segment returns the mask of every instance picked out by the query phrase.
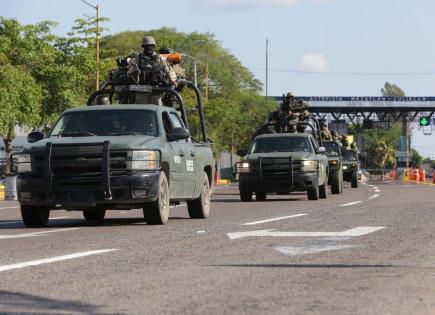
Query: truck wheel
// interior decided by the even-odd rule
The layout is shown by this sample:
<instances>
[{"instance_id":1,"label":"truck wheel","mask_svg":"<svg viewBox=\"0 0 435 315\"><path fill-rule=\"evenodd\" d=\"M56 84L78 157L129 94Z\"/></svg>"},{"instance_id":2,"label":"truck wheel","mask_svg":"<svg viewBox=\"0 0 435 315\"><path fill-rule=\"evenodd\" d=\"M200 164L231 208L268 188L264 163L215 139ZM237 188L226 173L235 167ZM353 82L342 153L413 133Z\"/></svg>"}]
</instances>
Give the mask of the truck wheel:
<instances>
[{"instance_id":1,"label":"truck wheel","mask_svg":"<svg viewBox=\"0 0 435 315\"><path fill-rule=\"evenodd\" d=\"M331 193L334 194L340 194L341 192L341 183L339 175L339 172L333 172L331 175Z\"/></svg>"},{"instance_id":2,"label":"truck wheel","mask_svg":"<svg viewBox=\"0 0 435 315\"><path fill-rule=\"evenodd\" d=\"M327 181L325 181L325 183L323 185L319 186L319 198L324 199L328 198L327 197L328 190Z\"/></svg>"},{"instance_id":3,"label":"truck wheel","mask_svg":"<svg viewBox=\"0 0 435 315\"><path fill-rule=\"evenodd\" d=\"M45 207L35 206L21 205L21 213L23 221L26 227L42 227L46 226L49 220L50 209L49 211L49 209Z\"/></svg>"},{"instance_id":4,"label":"truck wheel","mask_svg":"<svg viewBox=\"0 0 435 315\"><path fill-rule=\"evenodd\" d=\"M210 211L210 203L211 193L209 179L207 173L204 173L204 176L202 188L200 195L197 199L187 201L187 205L188 211L190 218L197 219L205 219L209 217Z\"/></svg>"},{"instance_id":5,"label":"truck wheel","mask_svg":"<svg viewBox=\"0 0 435 315\"><path fill-rule=\"evenodd\" d=\"M157 198L154 202L148 203L144 205L143 210L144 218L147 223L151 225L163 225L168 222L170 201L169 200L169 188L167 178L164 172L162 170L160 173L159 182Z\"/></svg>"},{"instance_id":6,"label":"truck wheel","mask_svg":"<svg viewBox=\"0 0 435 315\"><path fill-rule=\"evenodd\" d=\"M358 188L358 177L357 172L353 172L351 176L351 187L354 188Z\"/></svg>"},{"instance_id":7,"label":"truck wheel","mask_svg":"<svg viewBox=\"0 0 435 315\"><path fill-rule=\"evenodd\" d=\"M240 198L242 202L245 202L252 201L252 192L243 187L241 187L239 188L240 192Z\"/></svg>"},{"instance_id":8,"label":"truck wheel","mask_svg":"<svg viewBox=\"0 0 435 315\"><path fill-rule=\"evenodd\" d=\"M267 198L267 194L264 192L257 192L255 193L256 197L256 200L259 201L265 201Z\"/></svg>"},{"instance_id":9,"label":"truck wheel","mask_svg":"<svg viewBox=\"0 0 435 315\"><path fill-rule=\"evenodd\" d=\"M100 221L104 220L106 210L96 209L98 210L83 210L83 215L86 221Z\"/></svg>"},{"instance_id":10,"label":"truck wheel","mask_svg":"<svg viewBox=\"0 0 435 315\"><path fill-rule=\"evenodd\" d=\"M307 190L307 194L308 200L318 200L319 198L319 187L317 183L317 181L316 181L312 184L314 184L314 187Z\"/></svg>"}]
</instances>

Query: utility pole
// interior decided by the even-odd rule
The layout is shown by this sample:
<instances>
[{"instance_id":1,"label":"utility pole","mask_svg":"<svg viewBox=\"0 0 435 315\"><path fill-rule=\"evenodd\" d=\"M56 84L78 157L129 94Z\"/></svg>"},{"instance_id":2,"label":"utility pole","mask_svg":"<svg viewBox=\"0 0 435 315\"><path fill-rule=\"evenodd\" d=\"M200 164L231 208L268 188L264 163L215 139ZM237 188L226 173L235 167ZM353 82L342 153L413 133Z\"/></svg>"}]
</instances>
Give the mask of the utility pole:
<instances>
[{"instance_id":1,"label":"utility pole","mask_svg":"<svg viewBox=\"0 0 435 315\"><path fill-rule=\"evenodd\" d=\"M205 66L205 73L206 71L205 76L206 76L205 83L205 98L208 102L208 93L209 85L208 78L209 74L208 69L208 63L206 63Z\"/></svg>"},{"instance_id":2,"label":"utility pole","mask_svg":"<svg viewBox=\"0 0 435 315\"><path fill-rule=\"evenodd\" d=\"M268 94L268 40L266 37L266 57L265 55L266 59L266 72L265 89L265 95L267 98Z\"/></svg>"},{"instance_id":3,"label":"utility pole","mask_svg":"<svg viewBox=\"0 0 435 315\"><path fill-rule=\"evenodd\" d=\"M96 90L99 90L99 83L100 79L99 66L100 59L99 57L100 53L99 38L99 6L98 4L95 6L84 0L79 0L84 3L90 7L96 10L96 67L97 65L96 74L96 82L95 87L96 85Z\"/></svg>"},{"instance_id":4,"label":"utility pole","mask_svg":"<svg viewBox=\"0 0 435 315\"><path fill-rule=\"evenodd\" d=\"M194 83L195 87L199 86L197 84L197 65L196 60L193 60L194 72Z\"/></svg>"}]
</instances>

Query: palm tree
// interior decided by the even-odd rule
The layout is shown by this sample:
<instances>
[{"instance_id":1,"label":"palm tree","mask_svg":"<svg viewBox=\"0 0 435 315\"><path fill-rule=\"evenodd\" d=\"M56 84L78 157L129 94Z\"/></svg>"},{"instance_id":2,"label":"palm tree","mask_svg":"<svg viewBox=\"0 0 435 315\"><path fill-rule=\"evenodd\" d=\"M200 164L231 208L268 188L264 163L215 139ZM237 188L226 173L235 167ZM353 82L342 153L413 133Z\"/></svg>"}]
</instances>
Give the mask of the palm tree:
<instances>
[{"instance_id":1,"label":"palm tree","mask_svg":"<svg viewBox=\"0 0 435 315\"><path fill-rule=\"evenodd\" d=\"M388 136L384 136L378 141L375 149L377 161L379 162L379 167L383 169L385 169L386 164L392 165L393 168L396 168L396 156L395 158L396 151L396 147L397 139L396 141L391 139L390 140Z\"/></svg>"}]
</instances>

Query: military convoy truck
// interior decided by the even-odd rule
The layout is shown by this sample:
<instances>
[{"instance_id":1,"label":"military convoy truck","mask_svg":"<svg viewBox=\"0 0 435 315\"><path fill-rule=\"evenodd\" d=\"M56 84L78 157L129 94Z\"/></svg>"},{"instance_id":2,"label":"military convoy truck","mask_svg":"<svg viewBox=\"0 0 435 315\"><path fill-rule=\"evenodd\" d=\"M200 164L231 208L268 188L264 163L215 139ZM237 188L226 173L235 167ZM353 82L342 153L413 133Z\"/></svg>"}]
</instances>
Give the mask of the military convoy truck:
<instances>
[{"instance_id":1,"label":"military convoy truck","mask_svg":"<svg viewBox=\"0 0 435 315\"><path fill-rule=\"evenodd\" d=\"M296 125L297 130L308 129L302 133L274 133L257 135L251 143L248 150L238 150L237 154L242 157L242 161L237 164L239 179L239 185L240 197L242 201L251 201L254 192L257 201L264 201L269 193L286 194L296 191L306 191L309 200L316 200L327 197L329 167L325 149L322 145L317 121L313 119L314 125L307 122L287 122L291 125Z\"/></svg>"},{"instance_id":2,"label":"military convoy truck","mask_svg":"<svg viewBox=\"0 0 435 315\"><path fill-rule=\"evenodd\" d=\"M17 191L24 223L29 227L38 227L48 224L50 210L61 209L82 211L86 220L99 221L103 219L107 210L124 210L142 208L145 221L150 224L166 224L168 220L170 205L186 200L190 218L208 218L210 211L210 199L213 189L213 177L215 164L206 131L203 107L198 90L187 81L185 85L191 85L197 96L197 107L199 113L202 139L194 140L191 135L184 104L180 95L172 88L132 85L105 87L91 95L86 106L68 110L64 112L46 137L40 132L33 132L28 135L28 144L15 157L18 175L17 182ZM178 103L178 107L159 106L148 104L128 104L130 97L138 93L168 93ZM117 95L119 100L124 100L127 104L100 105L92 105L96 97L107 94L111 100Z\"/></svg>"},{"instance_id":3,"label":"military convoy truck","mask_svg":"<svg viewBox=\"0 0 435 315\"><path fill-rule=\"evenodd\" d=\"M326 149L326 154L328 158L329 170L329 184L331 187L331 194L339 194L343 192L343 159L341 149L341 145L337 141L327 140L323 140L323 144Z\"/></svg>"},{"instance_id":4,"label":"military convoy truck","mask_svg":"<svg viewBox=\"0 0 435 315\"><path fill-rule=\"evenodd\" d=\"M342 148L343 158L343 176L344 180L351 183L351 187L354 188L358 188L358 184L359 184L358 180L360 165L359 159L359 155L357 151L351 148L344 148L343 150Z\"/></svg>"}]
</instances>

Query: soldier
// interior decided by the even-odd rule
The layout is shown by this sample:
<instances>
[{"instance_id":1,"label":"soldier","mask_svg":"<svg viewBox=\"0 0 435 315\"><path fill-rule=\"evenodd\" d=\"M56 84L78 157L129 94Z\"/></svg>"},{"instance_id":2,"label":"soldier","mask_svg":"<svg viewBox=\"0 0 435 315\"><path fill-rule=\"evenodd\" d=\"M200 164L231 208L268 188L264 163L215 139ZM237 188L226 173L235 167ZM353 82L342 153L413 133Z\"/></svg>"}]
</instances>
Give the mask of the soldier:
<instances>
[{"instance_id":1,"label":"soldier","mask_svg":"<svg viewBox=\"0 0 435 315\"><path fill-rule=\"evenodd\" d=\"M174 88L177 86L177 77L174 71L170 69L167 63L159 54L155 52L156 42L152 36L144 36L142 43L143 52L139 54L139 67L141 71L140 80L139 84L154 85L163 85L170 86ZM142 93L136 96L136 103L148 103L162 105L160 93L156 94L144 94Z\"/></svg>"},{"instance_id":2,"label":"soldier","mask_svg":"<svg viewBox=\"0 0 435 315\"><path fill-rule=\"evenodd\" d=\"M321 131L322 139L325 140L332 140L332 136L330 130L329 130L327 125L323 122L321 122Z\"/></svg>"}]
</instances>

